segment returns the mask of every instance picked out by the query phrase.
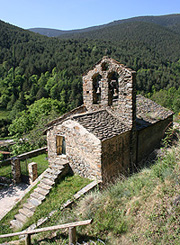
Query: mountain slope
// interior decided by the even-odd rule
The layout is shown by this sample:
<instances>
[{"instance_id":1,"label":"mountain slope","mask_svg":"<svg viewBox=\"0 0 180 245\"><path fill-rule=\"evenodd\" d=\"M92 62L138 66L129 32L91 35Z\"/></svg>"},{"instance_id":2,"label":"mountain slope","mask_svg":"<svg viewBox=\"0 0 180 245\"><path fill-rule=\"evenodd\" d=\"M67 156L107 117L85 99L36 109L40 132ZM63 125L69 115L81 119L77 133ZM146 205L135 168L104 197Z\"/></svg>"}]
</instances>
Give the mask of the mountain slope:
<instances>
[{"instance_id":1,"label":"mountain slope","mask_svg":"<svg viewBox=\"0 0 180 245\"><path fill-rule=\"evenodd\" d=\"M144 47L148 48L150 51L155 52L164 57L175 60L176 58L180 56L180 35L169 29L165 27L150 23L140 22L131 22L127 23L119 24L113 26L109 26L101 29L87 32L70 34L63 35L58 38L65 38L70 39L68 38L80 39L85 38L103 40L110 41L116 43L116 47L121 45L127 47L129 46Z\"/></svg>"},{"instance_id":2,"label":"mountain slope","mask_svg":"<svg viewBox=\"0 0 180 245\"><path fill-rule=\"evenodd\" d=\"M64 31L55 29L41 28L33 28L29 29L30 31L44 35L50 37L55 37L60 36L66 34L82 33L92 31L99 30L108 27L112 26L111 27L121 24L132 22L141 22L158 24L158 25L166 27L172 30L177 33L180 33L180 14L171 14L173 15L153 16L143 16L135 17L127 19L119 20L111 22L107 24L80 29L74 30Z\"/></svg>"},{"instance_id":3,"label":"mountain slope","mask_svg":"<svg viewBox=\"0 0 180 245\"><path fill-rule=\"evenodd\" d=\"M35 33L38 33L45 36L50 37L55 37L59 36L63 34L65 34L69 31L63 31L55 29L45 28L32 28L28 29L28 30Z\"/></svg>"},{"instance_id":4,"label":"mountain slope","mask_svg":"<svg viewBox=\"0 0 180 245\"><path fill-rule=\"evenodd\" d=\"M98 60L105 54L103 50L105 50L106 42L95 42L99 48L99 52L95 56L90 54L94 45L94 41L86 42L80 40L76 41L64 40L59 40L56 38L50 38L36 34L31 32L6 23L0 20L0 64L6 63L6 67L10 69L11 67L15 68L19 66L25 71L25 75L29 76L33 74L38 74L39 76L42 72L51 71L55 67L61 70L71 67L71 71L74 70L73 73L80 75L85 70L91 65ZM0 73L1 75L1 68Z\"/></svg>"},{"instance_id":5,"label":"mountain slope","mask_svg":"<svg viewBox=\"0 0 180 245\"><path fill-rule=\"evenodd\" d=\"M82 89L80 76L87 70L88 70L105 55L107 55L119 61L137 72L137 90L146 93L165 88L175 87L177 89L180 85L180 35L166 27L155 24L142 22L132 22L108 26L102 29L81 33L61 35L61 38L51 38L30 32L0 21L0 107L4 109L11 109L16 102L25 106L31 104L35 99L39 99L43 97L48 97L59 100L63 99L66 105L79 105L81 102L81 93ZM62 96L65 91L65 97ZM74 104L75 97L77 101Z\"/></svg>"}]
</instances>

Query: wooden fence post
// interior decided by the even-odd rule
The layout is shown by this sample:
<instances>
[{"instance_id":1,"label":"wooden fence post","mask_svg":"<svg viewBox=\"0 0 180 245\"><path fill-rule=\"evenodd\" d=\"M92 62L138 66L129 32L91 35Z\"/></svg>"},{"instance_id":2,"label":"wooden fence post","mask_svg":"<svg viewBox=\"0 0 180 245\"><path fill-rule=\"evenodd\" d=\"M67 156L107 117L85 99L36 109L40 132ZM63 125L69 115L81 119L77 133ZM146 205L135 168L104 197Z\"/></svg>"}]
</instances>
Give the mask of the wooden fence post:
<instances>
[{"instance_id":1,"label":"wooden fence post","mask_svg":"<svg viewBox=\"0 0 180 245\"><path fill-rule=\"evenodd\" d=\"M31 234L27 234L25 237L25 245L31 245Z\"/></svg>"},{"instance_id":2,"label":"wooden fence post","mask_svg":"<svg viewBox=\"0 0 180 245\"><path fill-rule=\"evenodd\" d=\"M70 227L69 230L69 245L75 245L76 243L76 227Z\"/></svg>"},{"instance_id":3,"label":"wooden fence post","mask_svg":"<svg viewBox=\"0 0 180 245\"><path fill-rule=\"evenodd\" d=\"M52 231L61 229L65 229L69 228L69 245L76 245L76 228L77 226L81 226L91 224L93 220L91 219L89 220L80 221L69 223L68 223L60 225L53 226L42 228L37 229L28 231L17 232L13 233L0 235L0 238L3 238L16 236L25 235L25 245L31 245L31 235L42 232L48 231Z\"/></svg>"}]
</instances>

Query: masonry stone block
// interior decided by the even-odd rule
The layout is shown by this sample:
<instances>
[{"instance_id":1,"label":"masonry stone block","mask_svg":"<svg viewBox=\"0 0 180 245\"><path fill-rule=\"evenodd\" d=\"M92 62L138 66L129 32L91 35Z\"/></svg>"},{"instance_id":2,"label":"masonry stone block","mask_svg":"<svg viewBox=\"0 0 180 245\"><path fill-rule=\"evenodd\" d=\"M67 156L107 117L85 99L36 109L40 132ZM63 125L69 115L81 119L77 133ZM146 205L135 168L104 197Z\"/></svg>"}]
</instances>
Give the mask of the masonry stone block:
<instances>
[{"instance_id":1,"label":"masonry stone block","mask_svg":"<svg viewBox=\"0 0 180 245\"><path fill-rule=\"evenodd\" d=\"M16 184L21 182L21 171L20 162L19 158L15 157L13 157L11 161L12 174L13 178L13 182Z\"/></svg>"},{"instance_id":2,"label":"masonry stone block","mask_svg":"<svg viewBox=\"0 0 180 245\"><path fill-rule=\"evenodd\" d=\"M37 163L33 162L29 163L28 165L29 179L31 185L35 180L36 180L38 176L37 167Z\"/></svg>"}]
</instances>

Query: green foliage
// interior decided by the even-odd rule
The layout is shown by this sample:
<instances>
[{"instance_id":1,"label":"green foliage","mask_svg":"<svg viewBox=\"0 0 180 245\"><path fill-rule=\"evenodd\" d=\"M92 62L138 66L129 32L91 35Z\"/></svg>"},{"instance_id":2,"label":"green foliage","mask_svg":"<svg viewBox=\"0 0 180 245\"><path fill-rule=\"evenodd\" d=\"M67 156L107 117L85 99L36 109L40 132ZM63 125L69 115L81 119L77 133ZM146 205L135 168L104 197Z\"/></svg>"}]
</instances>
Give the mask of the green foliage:
<instances>
[{"instance_id":1,"label":"green foliage","mask_svg":"<svg viewBox=\"0 0 180 245\"><path fill-rule=\"evenodd\" d=\"M40 120L43 120L43 116L45 118L49 116L52 113L57 113L61 111L61 103L56 100L53 100L49 98L47 99L43 98L37 101L33 104L29 106L28 107L27 111L22 111L16 119L14 120L13 121L9 128L10 134L13 135L21 136L24 134L30 133L28 132L33 129L35 125L39 123Z\"/></svg>"},{"instance_id":2,"label":"green foliage","mask_svg":"<svg viewBox=\"0 0 180 245\"><path fill-rule=\"evenodd\" d=\"M180 112L180 88L179 88L172 87L167 90L162 90L162 89L159 91L154 90L151 95L150 93L149 95L150 99L154 100L157 103L165 107L170 109L177 114Z\"/></svg>"},{"instance_id":3,"label":"green foliage","mask_svg":"<svg viewBox=\"0 0 180 245\"><path fill-rule=\"evenodd\" d=\"M3 160L3 155L4 154L0 153L0 160Z\"/></svg>"},{"instance_id":4,"label":"green foliage","mask_svg":"<svg viewBox=\"0 0 180 245\"><path fill-rule=\"evenodd\" d=\"M3 119L7 119L9 114L9 112L5 110L0 110L0 120Z\"/></svg>"},{"instance_id":5,"label":"green foliage","mask_svg":"<svg viewBox=\"0 0 180 245\"><path fill-rule=\"evenodd\" d=\"M42 145L45 140L36 136L36 142L31 143L26 141L22 135L26 135L32 132L32 138L40 133L46 121L51 118L51 113L41 113L36 119L30 112L30 107L36 101L45 98L59 101L58 106L58 111L51 108L51 111L55 111L54 116L58 113L60 115L82 104L82 82L81 75L105 55L110 56L136 71L137 73L137 89L139 93L147 94L157 102L171 109L178 113L180 109L180 91L179 87L180 81L180 34L172 31L173 25L167 25L167 20L172 19L163 17L163 21L156 22L158 25L150 23L144 23L137 21L125 23L118 23L96 30L95 29L82 33L73 33L65 35L60 38L50 38L26 31L16 27L0 21L0 108L4 110L9 110L9 119L13 120L12 126L9 127L11 135L15 134L19 139L20 135L22 139L14 148L14 154L29 149ZM2 137L7 135L7 131L8 125L4 121L0 133ZM174 16L176 25L179 20Z\"/></svg>"},{"instance_id":6,"label":"green foliage","mask_svg":"<svg viewBox=\"0 0 180 245\"><path fill-rule=\"evenodd\" d=\"M60 39L54 38L49 38L35 34L5 23L0 21L0 49L1 53L0 60L0 107L5 109L12 110L10 116L13 120L19 112L24 110L36 100L49 97L61 101L67 110L74 108L82 103L82 93L81 74L92 67L103 55L108 55L114 58L137 71L137 90L143 93L153 93L162 89L168 89L173 86L178 90L180 79L180 35L171 31L171 30L163 27L167 25L167 19L172 21L171 17L164 18L162 22L159 20L160 25L149 23L136 22L120 24L115 22L112 26L106 26L101 29L88 31L89 32L66 35ZM172 108L177 111L179 107L179 100L178 96ZM174 17L177 25L179 19ZM151 23L151 20L146 21Z\"/></svg>"},{"instance_id":7,"label":"green foliage","mask_svg":"<svg viewBox=\"0 0 180 245\"><path fill-rule=\"evenodd\" d=\"M0 137L6 138L4 137L8 136L9 131L8 130L9 125L11 122L11 120L9 119L0 119Z\"/></svg>"},{"instance_id":8,"label":"green foliage","mask_svg":"<svg viewBox=\"0 0 180 245\"><path fill-rule=\"evenodd\" d=\"M64 110L62 106L62 103L56 100L42 98L33 104L29 106L27 106L27 111L22 111L13 121L9 128L10 135L14 135L16 137L15 142L17 143L12 146L12 154L15 155L32 150L33 149L39 148L46 144L46 136L42 135L45 125L50 120L60 114L64 112Z\"/></svg>"},{"instance_id":9,"label":"green foliage","mask_svg":"<svg viewBox=\"0 0 180 245\"><path fill-rule=\"evenodd\" d=\"M1 166L0 169L0 176L8 178L12 178L11 171L11 165L7 165L5 166Z\"/></svg>"}]
</instances>

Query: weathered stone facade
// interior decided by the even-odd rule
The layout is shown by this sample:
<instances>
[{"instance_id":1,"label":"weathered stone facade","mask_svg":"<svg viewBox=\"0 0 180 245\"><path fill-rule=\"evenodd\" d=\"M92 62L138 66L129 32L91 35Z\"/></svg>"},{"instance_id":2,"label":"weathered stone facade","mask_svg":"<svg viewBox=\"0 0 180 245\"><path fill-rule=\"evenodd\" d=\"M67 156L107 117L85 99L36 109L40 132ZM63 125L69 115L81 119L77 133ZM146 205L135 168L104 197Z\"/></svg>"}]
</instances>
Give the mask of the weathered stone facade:
<instances>
[{"instance_id":1,"label":"weathered stone facade","mask_svg":"<svg viewBox=\"0 0 180 245\"><path fill-rule=\"evenodd\" d=\"M79 107L48 124L47 135L49 164L60 163L61 158L67 158L73 171L85 177L107 181L111 180L121 174L127 174L138 166L136 164L149 154L159 143L165 131L172 121L172 117L173 113L152 101L139 95L136 98L136 87L135 72L116 61L107 57L103 57L103 59L95 65L93 69L84 74L83 79L83 96L84 104Z\"/></svg>"},{"instance_id":2,"label":"weathered stone facade","mask_svg":"<svg viewBox=\"0 0 180 245\"><path fill-rule=\"evenodd\" d=\"M102 178L103 182L115 180L113 179L115 178L121 174L126 175L129 173L131 167L131 163L130 148L131 143L130 140L130 131L121 134L104 141L102 141Z\"/></svg>"},{"instance_id":3,"label":"weathered stone facade","mask_svg":"<svg viewBox=\"0 0 180 245\"><path fill-rule=\"evenodd\" d=\"M139 162L149 155L154 149L159 147L161 139L163 138L166 130L171 124L172 126L173 116L174 115L170 115L166 120L162 120L150 125L147 127L142 128L138 130L137 131L137 150L138 148L137 155L137 162Z\"/></svg>"},{"instance_id":4,"label":"weathered stone facade","mask_svg":"<svg viewBox=\"0 0 180 245\"><path fill-rule=\"evenodd\" d=\"M135 72L116 61L108 57L104 57L93 69L88 72L83 77L83 96L84 104L88 110L96 110L101 108L105 108L111 106L112 111L115 104L115 112L118 116L121 115L122 120L126 121L126 125L132 126L134 120L136 116L136 107L135 109L136 101L136 91ZM96 98L98 93L99 99Z\"/></svg>"},{"instance_id":5,"label":"weathered stone facade","mask_svg":"<svg viewBox=\"0 0 180 245\"><path fill-rule=\"evenodd\" d=\"M77 122L73 120L67 120L61 124L56 126L48 131L47 135L48 139L48 158L50 163L56 163L61 162L61 158L65 157L65 155L57 155L56 139L56 135L60 134L64 136L66 140L66 157L68 158L71 167L74 172L79 174L85 177L101 179L101 143L99 139L91 133L87 131L84 127Z\"/></svg>"}]
</instances>

